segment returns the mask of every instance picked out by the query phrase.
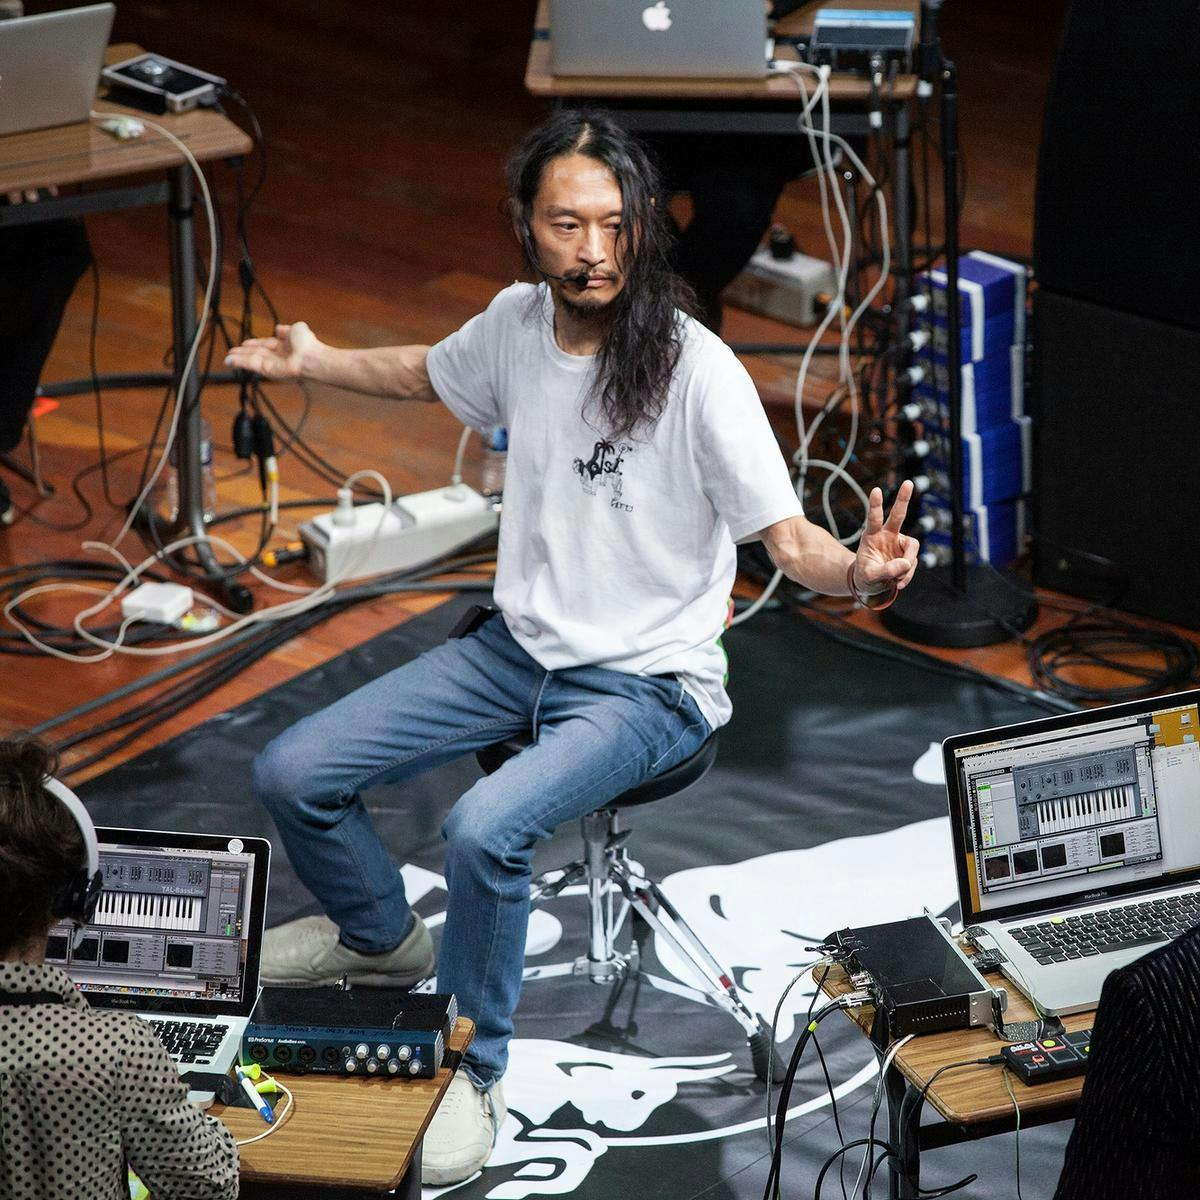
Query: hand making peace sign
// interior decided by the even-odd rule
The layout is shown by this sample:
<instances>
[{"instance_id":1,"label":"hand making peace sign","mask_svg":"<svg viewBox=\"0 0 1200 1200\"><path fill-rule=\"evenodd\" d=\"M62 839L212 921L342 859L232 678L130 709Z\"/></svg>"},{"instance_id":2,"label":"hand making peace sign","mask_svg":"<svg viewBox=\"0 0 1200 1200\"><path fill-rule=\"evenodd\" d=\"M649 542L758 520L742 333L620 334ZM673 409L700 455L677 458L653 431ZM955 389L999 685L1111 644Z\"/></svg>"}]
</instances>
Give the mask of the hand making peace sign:
<instances>
[{"instance_id":1,"label":"hand making peace sign","mask_svg":"<svg viewBox=\"0 0 1200 1200\"><path fill-rule=\"evenodd\" d=\"M913 491L913 484L907 480L901 484L890 514L884 519L882 490L877 487L872 489L869 498L866 528L860 540L853 566L854 588L862 597L890 592L893 584L897 590L904 588L914 575L919 544L917 540L900 532Z\"/></svg>"}]
</instances>

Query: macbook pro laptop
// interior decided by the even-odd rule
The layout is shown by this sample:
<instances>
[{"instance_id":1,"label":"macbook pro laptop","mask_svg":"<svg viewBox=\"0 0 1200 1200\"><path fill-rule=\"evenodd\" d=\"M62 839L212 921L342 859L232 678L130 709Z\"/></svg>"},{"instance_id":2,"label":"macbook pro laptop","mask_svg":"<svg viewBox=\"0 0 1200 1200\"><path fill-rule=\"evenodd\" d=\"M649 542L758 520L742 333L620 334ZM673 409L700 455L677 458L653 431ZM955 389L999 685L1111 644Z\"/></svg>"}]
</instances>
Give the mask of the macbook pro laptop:
<instances>
[{"instance_id":1,"label":"macbook pro laptop","mask_svg":"<svg viewBox=\"0 0 1200 1200\"><path fill-rule=\"evenodd\" d=\"M116 9L111 2L0 21L0 136L85 121L94 103L104 55Z\"/></svg>"},{"instance_id":2,"label":"macbook pro laptop","mask_svg":"<svg viewBox=\"0 0 1200 1200\"><path fill-rule=\"evenodd\" d=\"M265 839L100 827L97 832L104 883L93 921L79 947L71 950L70 926L60 925L51 932L46 960L65 969L93 1008L124 1009L151 1022L180 1071L228 1072L238 1054L242 1036L259 993L259 961L265 918L271 846Z\"/></svg>"},{"instance_id":3,"label":"macbook pro laptop","mask_svg":"<svg viewBox=\"0 0 1200 1200\"><path fill-rule=\"evenodd\" d=\"M965 927L977 925L1006 958L1003 972L1050 1015L1094 1009L1107 974L1200 922L1200 691L1190 691L948 738L943 748L960 904Z\"/></svg>"},{"instance_id":4,"label":"macbook pro laptop","mask_svg":"<svg viewBox=\"0 0 1200 1200\"><path fill-rule=\"evenodd\" d=\"M713 78L764 78L767 72L768 46L765 9L761 0L551 0L551 69L553 74L567 76Z\"/></svg>"}]
</instances>

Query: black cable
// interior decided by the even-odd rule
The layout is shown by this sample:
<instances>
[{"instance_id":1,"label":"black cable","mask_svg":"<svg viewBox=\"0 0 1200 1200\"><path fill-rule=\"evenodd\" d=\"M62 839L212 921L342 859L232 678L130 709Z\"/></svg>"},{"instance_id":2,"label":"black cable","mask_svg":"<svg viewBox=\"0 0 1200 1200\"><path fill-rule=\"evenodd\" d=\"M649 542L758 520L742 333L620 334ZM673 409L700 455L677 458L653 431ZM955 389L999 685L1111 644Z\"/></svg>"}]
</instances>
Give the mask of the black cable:
<instances>
[{"instance_id":1,"label":"black cable","mask_svg":"<svg viewBox=\"0 0 1200 1200\"><path fill-rule=\"evenodd\" d=\"M230 657L207 672L200 680L187 679L99 724L60 740L56 747L62 751L142 720L142 724L129 736L116 741L101 753L71 767L76 772L119 749L161 720L187 707L282 643L359 602L382 595L406 591L462 591L491 590L492 580L428 583L432 579L493 560L491 555L471 553L467 547L463 552L420 569L395 573L380 580L343 591L324 603L262 628L257 642L235 635L238 641L230 643ZM188 660L172 671L159 673L158 680L186 673L200 663ZM88 712L99 706L94 701L82 707ZM204 660L219 656L206 651ZM119 692L134 690L128 686ZM39 726L39 732L51 726Z\"/></svg>"},{"instance_id":2,"label":"black cable","mask_svg":"<svg viewBox=\"0 0 1200 1200\"><path fill-rule=\"evenodd\" d=\"M883 1145L894 1153L894 1149L887 1142L868 1137L855 1140L840 1147L829 1156L818 1174L813 1195L813 1200L820 1200L821 1190L825 1176L836 1160L843 1159L848 1152L861 1146Z\"/></svg>"},{"instance_id":3,"label":"black cable","mask_svg":"<svg viewBox=\"0 0 1200 1200\"><path fill-rule=\"evenodd\" d=\"M1169 630L1130 621L1102 605L1078 613L1063 625L1031 639L1022 631L1009 628L1009 632L1026 647L1030 675L1039 688L1053 692L1077 703L1111 703L1179 690L1193 682L1200 667L1200 649L1190 640ZM1078 666L1095 667L1132 678L1138 682L1107 687L1089 686L1072 682L1062 671ZM1015 591L1025 590L980 557L976 548L976 559L993 575ZM1133 655L1157 654L1160 666L1147 666L1130 660ZM1116 566L1101 556L1076 552L1101 565ZM1109 615L1107 621L1088 620L1101 609ZM981 606L976 606L998 624L1009 626Z\"/></svg>"},{"instance_id":4,"label":"black cable","mask_svg":"<svg viewBox=\"0 0 1200 1200\"><path fill-rule=\"evenodd\" d=\"M1005 1061L1001 1054L968 1060L962 1060L944 1065L935 1071L925 1083L914 1100L909 1103L908 1094L898 1116L898 1124L907 1131L906 1136L910 1138L919 1137L920 1121L922 1111L929 1091L935 1081L946 1071L971 1066L984 1066L1001 1064ZM973 1174L953 1184L937 1189L937 1195L945 1195L969 1185L978 1177Z\"/></svg>"},{"instance_id":5,"label":"black cable","mask_svg":"<svg viewBox=\"0 0 1200 1200\"><path fill-rule=\"evenodd\" d=\"M1037 684L1081 703L1115 702L1179 690L1195 680L1200 654L1192 642L1172 632L1113 619L1103 622L1074 618L1064 625L1034 638L1028 648L1029 671ZM1134 681L1104 688L1072 682L1066 672L1079 666L1103 668ZM1129 661L1128 655L1151 654L1158 657L1158 665L1151 666Z\"/></svg>"},{"instance_id":6,"label":"black cable","mask_svg":"<svg viewBox=\"0 0 1200 1200\"><path fill-rule=\"evenodd\" d=\"M807 1023L793 1051L780 1089L775 1119L775 1146L764 1192L764 1200L778 1200L784 1135L787 1111L794 1082L804 1050L817 1025L831 1013L845 1007L844 1001L839 998L829 1001Z\"/></svg>"},{"instance_id":7,"label":"black cable","mask_svg":"<svg viewBox=\"0 0 1200 1200\"><path fill-rule=\"evenodd\" d=\"M199 681L185 681L186 685L172 689L164 702L139 706L139 716L145 715L145 719L122 736L95 753L65 768L63 774L69 777L96 764L129 744L167 719L188 707L286 641L349 605L337 605L329 608L322 606L310 610L315 620L301 628L285 626L270 630L261 642L245 649L230 662L221 664ZM378 594L419 591L424 592L491 591L491 581L476 583L444 584L397 584ZM75 736L55 745L57 750L64 744L75 745L129 723L119 717L104 723L105 728L89 733L86 737Z\"/></svg>"},{"instance_id":8,"label":"black cable","mask_svg":"<svg viewBox=\"0 0 1200 1200\"><path fill-rule=\"evenodd\" d=\"M872 635L864 635L856 630L840 627L837 616L827 619L819 619L800 609L795 612L815 630L830 639L874 655L900 662L948 677L972 682L1014 695L1027 702L1056 713L1077 711L1077 706L1066 701L1058 696L1035 690L1002 677L992 676L969 666L940 660L898 642L885 641ZM812 612L821 613L820 609L807 605Z\"/></svg>"},{"instance_id":9,"label":"black cable","mask_svg":"<svg viewBox=\"0 0 1200 1200\"><path fill-rule=\"evenodd\" d=\"M827 1064L817 1036L813 1036L813 1045L820 1063L830 1101L836 1134L840 1145L845 1145L845 1138L840 1123L837 1101ZM840 1170L839 1177L843 1200L848 1200L846 1191L844 1175Z\"/></svg>"}]
</instances>

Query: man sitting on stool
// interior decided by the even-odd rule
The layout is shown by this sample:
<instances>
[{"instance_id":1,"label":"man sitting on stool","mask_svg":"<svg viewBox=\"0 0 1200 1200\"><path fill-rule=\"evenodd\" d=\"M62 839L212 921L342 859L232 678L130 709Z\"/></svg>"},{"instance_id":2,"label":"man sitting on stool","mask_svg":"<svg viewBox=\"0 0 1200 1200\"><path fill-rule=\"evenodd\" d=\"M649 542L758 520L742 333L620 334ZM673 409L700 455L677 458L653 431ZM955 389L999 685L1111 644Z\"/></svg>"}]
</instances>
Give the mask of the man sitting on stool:
<instances>
[{"instance_id":1,"label":"man sitting on stool","mask_svg":"<svg viewBox=\"0 0 1200 1200\"><path fill-rule=\"evenodd\" d=\"M256 792L275 818L292 864L327 912L267 932L261 962L264 981L316 986L347 976L359 983L410 983L433 969L432 943L363 804L363 789L406 779L527 729L535 743L465 792L446 819L448 911L438 966L438 990L455 993L478 1032L424 1140L425 1182L443 1184L469 1177L485 1162L505 1112L500 1087L522 975L533 851L537 840L693 754L730 715L721 638L735 572L735 540L761 537L786 575L819 592L877 597L881 603L911 579L918 544L900 532L911 487L905 483L886 523L878 490L857 556L805 520L753 384L727 346L685 313L685 290L667 266L665 232L652 170L636 140L606 118L564 111L530 134L508 164L512 226L541 284L506 287L483 313L438 345L342 350L321 343L304 323L286 325L231 352L226 363L271 379L304 379L399 399L441 400L464 424L508 427L509 453L495 592L499 613L471 635L447 642L293 726L261 752L253 767Z\"/></svg>"}]
</instances>

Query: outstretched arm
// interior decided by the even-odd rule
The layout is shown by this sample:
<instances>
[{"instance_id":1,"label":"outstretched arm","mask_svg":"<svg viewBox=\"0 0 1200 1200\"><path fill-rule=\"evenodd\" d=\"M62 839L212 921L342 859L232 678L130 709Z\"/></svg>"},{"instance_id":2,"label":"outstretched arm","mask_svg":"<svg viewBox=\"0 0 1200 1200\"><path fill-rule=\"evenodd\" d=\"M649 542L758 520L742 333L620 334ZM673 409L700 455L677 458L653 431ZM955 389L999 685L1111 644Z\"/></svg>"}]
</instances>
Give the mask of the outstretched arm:
<instances>
[{"instance_id":1,"label":"outstretched arm","mask_svg":"<svg viewBox=\"0 0 1200 1200\"><path fill-rule=\"evenodd\" d=\"M249 339L230 350L225 360L227 366L252 372L271 381L308 381L326 383L353 391L396 399L438 401L426 368L427 346L417 345L346 350L333 347L321 342L304 322L276 326L274 337Z\"/></svg>"},{"instance_id":2,"label":"outstretched arm","mask_svg":"<svg viewBox=\"0 0 1200 1200\"><path fill-rule=\"evenodd\" d=\"M831 595L848 595L847 572L852 563L855 590L862 596L881 595L907 586L915 570L919 542L901 532L913 486L906 480L901 486L891 513L884 519L882 491L875 487L870 494L867 523L856 554L839 544L829 532L800 516L789 518L763 529L760 535L773 562L789 579L815 591Z\"/></svg>"}]
</instances>

